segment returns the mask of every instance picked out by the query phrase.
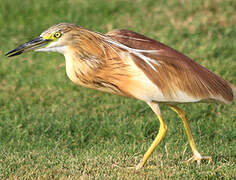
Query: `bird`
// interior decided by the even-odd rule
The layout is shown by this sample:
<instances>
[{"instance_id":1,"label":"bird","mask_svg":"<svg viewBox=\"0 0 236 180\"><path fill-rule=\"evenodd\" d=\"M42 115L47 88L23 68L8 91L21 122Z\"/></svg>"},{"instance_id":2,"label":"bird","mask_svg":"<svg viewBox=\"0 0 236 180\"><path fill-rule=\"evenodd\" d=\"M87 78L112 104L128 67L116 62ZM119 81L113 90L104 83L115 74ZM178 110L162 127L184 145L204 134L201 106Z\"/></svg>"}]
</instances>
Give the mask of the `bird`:
<instances>
[{"instance_id":1,"label":"bird","mask_svg":"<svg viewBox=\"0 0 236 180\"><path fill-rule=\"evenodd\" d=\"M199 152L195 143L185 111L178 107L179 104L194 103L220 103L227 104L232 102L234 98L234 94L233 85L219 76L197 63L187 56L168 46L158 41L132 31L124 29L113 30L106 33L99 33L77 25L69 23L59 23L42 32L40 36L19 46L5 55L9 57L16 56L28 51L58 52L64 55L66 67L66 73L70 80L78 85L93 89L140 100L146 102L159 119L160 124L158 133L154 140L140 161L134 168L137 170L143 168L150 156L166 135L167 129L167 125L161 114L160 106L165 105L170 107L180 118L183 122L184 127L193 155L193 156L185 162L192 162L196 161L198 165L204 159L210 161L212 160L210 156L202 156Z\"/></svg>"}]
</instances>

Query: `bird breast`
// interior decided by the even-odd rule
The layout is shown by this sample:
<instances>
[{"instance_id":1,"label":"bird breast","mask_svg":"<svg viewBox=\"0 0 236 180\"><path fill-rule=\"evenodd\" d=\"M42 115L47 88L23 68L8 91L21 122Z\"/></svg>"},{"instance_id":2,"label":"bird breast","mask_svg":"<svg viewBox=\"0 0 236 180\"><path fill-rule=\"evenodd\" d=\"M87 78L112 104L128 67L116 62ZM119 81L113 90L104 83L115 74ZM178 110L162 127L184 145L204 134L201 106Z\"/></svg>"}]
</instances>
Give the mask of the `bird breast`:
<instances>
[{"instance_id":1,"label":"bird breast","mask_svg":"<svg viewBox=\"0 0 236 180\"><path fill-rule=\"evenodd\" d=\"M116 63L112 65L107 63L101 64L90 58L89 60L83 60L68 53L69 54L65 54L66 64L66 71L67 75L71 81L77 84L85 87L94 89L111 93L125 96L129 95L121 90L119 86L122 81L123 81L124 77L123 77L125 73L122 73L122 70L116 71L117 68L114 66L118 63Z\"/></svg>"}]
</instances>

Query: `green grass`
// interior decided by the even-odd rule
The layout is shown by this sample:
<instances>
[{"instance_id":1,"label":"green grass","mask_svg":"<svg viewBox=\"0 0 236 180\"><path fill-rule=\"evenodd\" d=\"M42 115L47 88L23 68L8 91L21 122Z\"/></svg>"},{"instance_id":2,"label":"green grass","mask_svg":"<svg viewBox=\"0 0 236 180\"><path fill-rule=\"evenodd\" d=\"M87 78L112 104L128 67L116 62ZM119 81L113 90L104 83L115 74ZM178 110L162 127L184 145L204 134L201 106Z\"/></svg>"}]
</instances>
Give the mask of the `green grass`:
<instances>
[{"instance_id":1,"label":"green grass","mask_svg":"<svg viewBox=\"0 0 236 180\"><path fill-rule=\"evenodd\" d=\"M167 136L153 154L145 168L137 172L132 169L124 168L136 165L151 143L158 131L159 123L154 114L143 102L91 90L76 86L66 77L64 56L54 53L29 53L10 59L3 55L18 45L37 36L44 30L54 24L61 22L72 22L96 31L105 32L117 28L124 28L136 31L158 40L182 52L232 83L236 85L236 18L235 13L236 1L230 0L168 1L145 0L127 1L89 0L85 1L67 0L58 1L54 0L36 1L1 0L0 13L0 173L0 179L145 179L234 179L236 166L236 110L235 102L230 105L201 104L181 105L188 113L194 136L201 154L213 156L213 163L203 163L199 168L195 163L186 165L183 161L192 155L181 122L176 115L166 107L162 107L163 116L167 122L168 126Z\"/></svg>"}]
</instances>

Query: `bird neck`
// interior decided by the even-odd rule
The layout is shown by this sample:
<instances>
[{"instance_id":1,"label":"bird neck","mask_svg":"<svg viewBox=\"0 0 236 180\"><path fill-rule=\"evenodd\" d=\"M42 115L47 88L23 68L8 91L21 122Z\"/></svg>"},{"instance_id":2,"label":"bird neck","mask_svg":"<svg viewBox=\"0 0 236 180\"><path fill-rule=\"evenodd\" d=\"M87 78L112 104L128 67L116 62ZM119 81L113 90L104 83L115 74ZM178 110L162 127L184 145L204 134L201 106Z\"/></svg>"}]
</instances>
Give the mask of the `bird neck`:
<instances>
[{"instance_id":1,"label":"bird neck","mask_svg":"<svg viewBox=\"0 0 236 180\"><path fill-rule=\"evenodd\" d=\"M78 30L80 31L73 32L72 38L72 43L69 44L69 49L70 51L71 49L77 58L80 57L80 59L88 58L86 57L92 55L98 57L102 57L104 56L103 45L103 35L100 34L92 31L87 30L87 29L82 28Z\"/></svg>"},{"instance_id":2,"label":"bird neck","mask_svg":"<svg viewBox=\"0 0 236 180\"><path fill-rule=\"evenodd\" d=\"M92 81L94 75L103 64L105 64L106 59L104 58L105 54L106 53L102 50L104 49L101 42L102 42L101 37L95 33L87 30L82 29L80 32L73 35L73 39L72 43L68 46L64 54L66 61L66 71L68 76L71 80L77 84L83 85L84 86L89 87L90 81Z\"/></svg>"}]
</instances>

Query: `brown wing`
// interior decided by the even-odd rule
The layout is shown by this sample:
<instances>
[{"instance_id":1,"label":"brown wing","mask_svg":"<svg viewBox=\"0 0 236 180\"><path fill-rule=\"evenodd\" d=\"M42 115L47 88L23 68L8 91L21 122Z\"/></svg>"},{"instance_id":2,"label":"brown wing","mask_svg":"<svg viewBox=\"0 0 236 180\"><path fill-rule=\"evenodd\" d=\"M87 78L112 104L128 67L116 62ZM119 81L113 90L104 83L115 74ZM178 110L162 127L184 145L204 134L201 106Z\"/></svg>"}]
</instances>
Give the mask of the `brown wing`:
<instances>
[{"instance_id":1,"label":"brown wing","mask_svg":"<svg viewBox=\"0 0 236 180\"><path fill-rule=\"evenodd\" d=\"M134 32L127 30L115 30L107 33L112 39L130 48L138 50L147 50L146 52L144 51L140 52L143 56L147 57L153 61L147 64L141 57L131 53L132 54L132 58L136 65L145 73L148 78L160 88L165 96L174 96L177 89L184 92L193 97L199 98L203 100L212 99L223 102L231 102L234 97L232 89L230 83L221 78L207 69L198 64L192 60L188 57L165 45L157 41L144 36ZM156 53L149 50L157 50ZM154 61L158 63L152 62Z\"/></svg>"}]
</instances>

